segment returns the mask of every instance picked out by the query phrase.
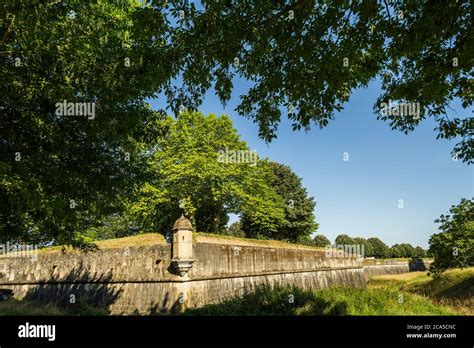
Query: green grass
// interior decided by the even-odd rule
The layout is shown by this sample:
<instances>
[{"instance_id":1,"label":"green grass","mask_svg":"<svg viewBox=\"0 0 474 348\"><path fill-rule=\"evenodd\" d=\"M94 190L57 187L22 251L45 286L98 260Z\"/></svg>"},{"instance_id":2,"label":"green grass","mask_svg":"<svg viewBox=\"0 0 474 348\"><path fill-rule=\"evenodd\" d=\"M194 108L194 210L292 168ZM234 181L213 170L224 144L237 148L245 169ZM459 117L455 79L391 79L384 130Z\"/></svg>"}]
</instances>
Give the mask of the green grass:
<instances>
[{"instance_id":1,"label":"green grass","mask_svg":"<svg viewBox=\"0 0 474 348\"><path fill-rule=\"evenodd\" d=\"M82 315L96 316L107 315L108 313L106 309L91 306L82 301L79 301L74 304L71 304L69 308L62 308L52 304L48 304L38 303L34 301L10 299L9 300L0 302L0 316L84 316Z\"/></svg>"},{"instance_id":2,"label":"green grass","mask_svg":"<svg viewBox=\"0 0 474 348\"><path fill-rule=\"evenodd\" d=\"M271 240L259 239L247 238L224 235L207 233L199 232L193 232L193 242L210 243L228 244L237 245L244 245L275 248L294 249L326 250L325 248L300 244L293 243L277 240Z\"/></svg>"},{"instance_id":3,"label":"green grass","mask_svg":"<svg viewBox=\"0 0 474 348\"><path fill-rule=\"evenodd\" d=\"M297 288L272 288L268 286L258 287L254 292L245 294L240 298L229 300L219 304L208 305L201 308L187 310L184 314L191 315L315 315L381 315L385 316L394 315L453 315L457 314L454 310L434 303L421 296L408 293L402 293L392 288L380 289L370 289L336 288L319 291L304 291ZM294 303L289 302L293 295Z\"/></svg>"},{"instance_id":4,"label":"green grass","mask_svg":"<svg viewBox=\"0 0 474 348\"><path fill-rule=\"evenodd\" d=\"M389 275L375 277L369 282L369 286L374 287L385 286L388 282L393 287L403 291L415 294L429 299L433 303L449 307L460 314L474 315L474 267L463 269L456 269L447 271L435 278L428 277L425 272L416 272L387 276Z\"/></svg>"},{"instance_id":5,"label":"green grass","mask_svg":"<svg viewBox=\"0 0 474 348\"><path fill-rule=\"evenodd\" d=\"M184 314L191 315L380 315L384 316L401 315L472 315L473 308L474 268L448 271L440 277L434 279L427 276L426 272L416 272L404 274L374 277L365 289L345 288L339 288L325 289L321 291L306 291L296 288L288 288L264 286L258 288L253 292L247 292L242 297L229 300L219 304L208 305L201 308L186 310Z\"/></svg>"},{"instance_id":6,"label":"green grass","mask_svg":"<svg viewBox=\"0 0 474 348\"><path fill-rule=\"evenodd\" d=\"M230 236L215 234L197 232L193 232L193 238L194 242L227 244L256 246L276 248L297 249L326 250L323 248L298 244L275 240L263 240ZM138 235L97 241L93 242L98 246L99 249L112 249L130 247L136 247L153 245L158 244L166 244L166 241L163 235L158 233L144 233ZM38 253L56 253L65 250L68 252L80 252L70 247L58 246L53 246L44 248L38 249Z\"/></svg>"},{"instance_id":7,"label":"green grass","mask_svg":"<svg viewBox=\"0 0 474 348\"><path fill-rule=\"evenodd\" d=\"M95 241L95 243L99 249L115 249L129 247L136 247L153 245L158 244L162 245L166 243L165 239L163 235L158 233L144 233L139 235L103 240ZM79 252L79 250L76 250L70 247L57 246L49 247L38 249L38 253L49 253L60 252L64 247L67 252Z\"/></svg>"},{"instance_id":8,"label":"green grass","mask_svg":"<svg viewBox=\"0 0 474 348\"><path fill-rule=\"evenodd\" d=\"M39 304L29 301L20 301L12 299L0 302L0 315L5 316L21 316L50 315L52 316L65 315L65 312L55 306L51 304Z\"/></svg>"}]
</instances>

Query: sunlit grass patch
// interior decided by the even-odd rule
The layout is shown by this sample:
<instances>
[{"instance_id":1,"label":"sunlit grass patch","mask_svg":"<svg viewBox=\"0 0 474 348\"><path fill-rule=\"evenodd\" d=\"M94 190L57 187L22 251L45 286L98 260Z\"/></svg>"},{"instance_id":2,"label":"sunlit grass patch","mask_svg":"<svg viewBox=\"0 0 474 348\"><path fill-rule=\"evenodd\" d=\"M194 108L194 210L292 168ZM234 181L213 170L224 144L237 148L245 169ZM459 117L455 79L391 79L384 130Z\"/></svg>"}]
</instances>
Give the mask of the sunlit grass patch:
<instances>
[{"instance_id":1,"label":"sunlit grass patch","mask_svg":"<svg viewBox=\"0 0 474 348\"><path fill-rule=\"evenodd\" d=\"M382 315L386 316L395 315L455 315L456 312L447 307L430 302L426 297L400 291L395 287L390 286L386 288L377 288L359 289L346 287L342 288L325 289L320 291L306 290L295 288L290 288L263 286L259 287L253 292L246 293L241 297L225 301L219 304L214 304L195 309L188 309L184 314L193 315L249 315L253 316L264 315Z\"/></svg>"},{"instance_id":2,"label":"sunlit grass patch","mask_svg":"<svg viewBox=\"0 0 474 348\"><path fill-rule=\"evenodd\" d=\"M163 235L158 233L144 233L138 235L119 238L110 239L97 241L92 242L97 245L99 249L115 249L129 247L136 247L153 245L160 244L165 244L165 239ZM38 248L38 253L58 252L62 250L64 246L55 246L39 249ZM66 246L66 252L78 252L78 251Z\"/></svg>"},{"instance_id":3,"label":"sunlit grass patch","mask_svg":"<svg viewBox=\"0 0 474 348\"><path fill-rule=\"evenodd\" d=\"M213 234L209 233L195 232L193 235L194 242L209 243L230 244L235 245L245 245L252 246L271 247L275 248L298 249L323 250L327 250L322 247L318 247L300 244L291 243L278 240L272 240L258 239L238 237L225 235Z\"/></svg>"},{"instance_id":4,"label":"sunlit grass patch","mask_svg":"<svg viewBox=\"0 0 474 348\"><path fill-rule=\"evenodd\" d=\"M404 291L428 298L434 303L449 307L455 310L460 314L474 315L474 267L463 269L457 269L449 270L436 277L429 277L426 272L414 272L405 274L376 276L370 280L369 287L374 288L390 285L402 291Z\"/></svg>"}]
</instances>

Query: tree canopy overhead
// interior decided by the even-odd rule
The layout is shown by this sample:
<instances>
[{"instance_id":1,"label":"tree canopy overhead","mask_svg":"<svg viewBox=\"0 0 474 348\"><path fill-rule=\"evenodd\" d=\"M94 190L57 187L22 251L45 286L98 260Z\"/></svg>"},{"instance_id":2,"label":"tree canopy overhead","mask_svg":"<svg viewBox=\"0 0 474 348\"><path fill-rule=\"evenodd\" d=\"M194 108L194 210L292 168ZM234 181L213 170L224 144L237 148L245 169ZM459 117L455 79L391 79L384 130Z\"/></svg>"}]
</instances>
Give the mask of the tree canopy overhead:
<instances>
[{"instance_id":1,"label":"tree canopy overhead","mask_svg":"<svg viewBox=\"0 0 474 348\"><path fill-rule=\"evenodd\" d=\"M470 1L406 1L402 2L297 0L227 1L204 0L200 2L155 0L144 2L136 0L118 1L43 1L5 0L0 15L0 198L0 240L49 241L81 244L81 229L92 227L103 216L117 212L146 177L146 162L158 136L166 136L159 127L163 114L149 109L145 100L164 94L167 107L177 113L181 108L195 109L200 105L206 92L213 87L223 103L230 99L235 78L247 79L252 85L243 95L236 111L259 124L261 138L269 141L276 136L279 123L285 114L293 121L293 130L327 126L348 99L353 90L379 78L383 88L374 108L377 112L383 102L393 101L420 104L420 117L380 114L376 117L388 122L393 129L409 132L427 117L436 119L438 137L460 139L454 150L458 158L469 163L474 161L474 129L471 115L448 116L451 102L459 101L464 109L472 107L473 58L472 5ZM94 118L58 116L56 105L62 102L94 103ZM259 221L273 225L262 212Z\"/></svg>"},{"instance_id":2,"label":"tree canopy overhead","mask_svg":"<svg viewBox=\"0 0 474 348\"><path fill-rule=\"evenodd\" d=\"M464 161L472 163L474 159L474 130L472 114L448 116L453 100L459 100L464 108L472 106L474 95L472 88L474 39L472 33L472 2L468 1L315 1L210 1L203 1L199 8L192 4L179 5L185 17L178 22L183 26L172 37L180 53L183 78L182 95L189 95L188 100L200 101L203 94L213 85L224 103L230 98L234 77L240 77L253 82L249 91L241 96L238 112L252 119L259 125L261 138L269 140L277 136L277 129L283 115L287 114L293 122L293 129L309 129L312 125L324 128L348 100L351 92L375 79L380 80L382 91L374 107L378 118L388 122L389 127L408 133L427 117L434 118L438 125L436 129L439 138L460 138L453 152ZM404 116L379 113L382 102L418 103L421 114Z\"/></svg>"}]
</instances>

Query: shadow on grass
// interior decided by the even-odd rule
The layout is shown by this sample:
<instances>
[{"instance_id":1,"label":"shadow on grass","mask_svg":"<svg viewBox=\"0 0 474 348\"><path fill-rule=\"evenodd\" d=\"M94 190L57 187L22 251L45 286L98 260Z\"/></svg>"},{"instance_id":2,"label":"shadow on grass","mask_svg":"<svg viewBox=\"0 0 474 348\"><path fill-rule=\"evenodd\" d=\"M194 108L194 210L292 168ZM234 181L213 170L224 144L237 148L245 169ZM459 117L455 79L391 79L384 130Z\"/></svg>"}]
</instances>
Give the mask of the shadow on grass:
<instances>
[{"instance_id":1,"label":"shadow on grass","mask_svg":"<svg viewBox=\"0 0 474 348\"><path fill-rule=\"evenodd\" d=\"M435 295L436 298L442 298L453 299L455 298L463 300L466 299L472 299L474 296L474 276L465 279L444 289L436 294Z\"/></svg>"},{"instance_id":2,"label":"shadow on grass","mask_svg":"<svg viewBox=\"0 0 474 348\"><path fill-rule=\"evenodd\" d=\"M468 300L474 298L474 274L470 275L466 275L462 278L447 274L443 274L434 278L427 283L414 288L415 291L434 298L438 300L446 299L449 300L461 300L459 301Z\"/></svg>"}]
</instances>

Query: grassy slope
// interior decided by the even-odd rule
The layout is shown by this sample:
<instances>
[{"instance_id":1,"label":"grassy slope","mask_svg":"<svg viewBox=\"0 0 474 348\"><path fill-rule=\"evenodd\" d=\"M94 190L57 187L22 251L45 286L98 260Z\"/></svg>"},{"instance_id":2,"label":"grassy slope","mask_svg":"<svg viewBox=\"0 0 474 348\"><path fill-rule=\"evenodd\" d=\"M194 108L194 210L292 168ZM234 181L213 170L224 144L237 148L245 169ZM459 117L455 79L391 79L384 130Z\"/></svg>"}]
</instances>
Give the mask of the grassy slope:
<instances>
[{"instance_id":1,"label":"grassy slope","mask_svg":"<svg viewBox=\"0 0 474 348\"><path fill-rule=\"evenodd\" d=\"M190 309L185 313L191 315L358 315L446 315L473 314L474 267L463 270L452 270L445 273L442 277L435 279L428 277L425 272L417 272L405 274L376 277L369 282L367 289L339 288L327 289L315 292L296 289L283 288L271 289L267 287L258 288L254 293L245 294L242 298L230 300L220 304L210 305L197 309ZM294 298L294 303L290 303L291 294Z\"/></svg>"},{"instance_id":2,"label":"grassy slope","mask_svg":"<svg viewBox=\"0 0 474 348\"><path fill-rule=\"evenodd\" d=\"M422 297L403 293L402 302L398 302L400 293L396 291L383 289L358 289L346 288L330 289L319 292L303 292L297 289L276 289L260 288L254 293L245 295L242 299L231 300L220 304L206 306L202 308L189 310L184 314L193 315L455 315L455 311L449 308L437 305ZM290 295L294 295L294 304L289 301Z\"/></svg>"},{"instance_id":3,"label":"grassy slope","mask_svg":"<svg viewBox=\"0 0 474 348\"><path fill-rule=\"evenodd\" d=\"M326 250L323 248L298 244L275 240L263 240L222 235L197 232L193 232L193 238L195 242L208 243L257 246L275 248L301 249L320 250ZM165 244L166 242L164 236L158 233L146 233L138 235L120 238L102 240L94 242L98 247L100 249L107 249L131 247L147 246L157 244ZM62 250L64 246L55 246L39 249L38 252L41 253L58 252ZM66 247L67 252L79 252L71 248Z\"/></svg>"},{"instance_id":4,"label":"grassy slope","mask_svg":"<svg viewBox=\"0 0 474 348\"><path fill-rule=\"evenodd\" d=\"M382 287L389 282L394 288L430 299L435 304L449 307L461 314L470 315L474 315L474 266L466 269L459 269L447 271L439 277L434 278L427 277L425 272L417 272L395 275L374 277L370 282L369 286L373 288Z\"/></svg>"},{"instance_id":5,"label":"grassy slope","mask_svg":"<svg viewBox=\"0 0 474 348\"><path fill-rule=\"evenodd\" d=\"M292 243L287 242L278 240L270 240L247 238L215 234L206 233L200 232L193 233L193 238L194 242L218 244L222 244L243 245L264 247L275 248L298 249L321 250L325 250L325 248L305 245Z\"/></svg>"},{"instance_id":6,"label":"grassy slope","mask_svg":"<svg viewBox=\"0 0 474 348\"><path fill-rule=\"evenodd\" d=\"M166 242L163 235L158 233L145 233L140 235L112 239L102 240L95 242L99 249L109 249L131 247L147 246L151 245L160 244L165 244ZM64 246L54 246L40 249L37 251L40 253L59 252ZM66 247L67 252L79 252L79 251Z\"/></svg>"},{"instance_id":7,"label":"grassy slope","mask_svg":"<svg viewBox=\"0 0 474 348\"><path fill-rule=\"evenodd\" d=\"M200 232L193 232L193 238L194 242L209 243L255 246L273 248L298 249L321 250L326 250L326 248L287 242L286 241L245 238L225 235ZM100 240L93 242L101 249L109 249L146 246L166 243L164 236L159 233L143 233L137 235L119 238L115 238L104 240ZM38 253L43 253L60 252L63 248L68 252L78 252L80 251L66 246L52 246L38 249ZM383 263L383 261L404 261L408 262L411 258L389 258L387 259L379 259L373 260L373 263Z\"/></svg>"}]
</instances>

